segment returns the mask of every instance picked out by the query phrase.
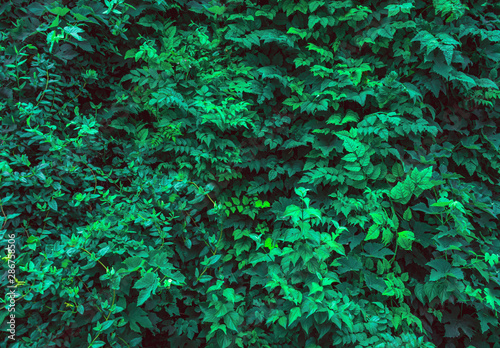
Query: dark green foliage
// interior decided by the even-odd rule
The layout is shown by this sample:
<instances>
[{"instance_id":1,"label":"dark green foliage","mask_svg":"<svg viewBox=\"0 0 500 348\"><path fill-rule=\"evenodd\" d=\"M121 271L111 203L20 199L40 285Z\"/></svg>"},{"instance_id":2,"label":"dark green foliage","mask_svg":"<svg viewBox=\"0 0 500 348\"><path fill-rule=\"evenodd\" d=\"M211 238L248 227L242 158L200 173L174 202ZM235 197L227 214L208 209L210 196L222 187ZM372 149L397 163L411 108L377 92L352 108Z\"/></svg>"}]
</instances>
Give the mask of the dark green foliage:
<instances>
[{"instance_id":1,"label":"dark green foliage","mask_svg":"<svg viewBox=\"0 0 500 348\"><path fill-rule=\"evenodd\" d=\"M495 1L322 1L291 0L266 2L161 0L37 1L14 0L0 4L0 107L2 122L0 145L0 219L5 272L1 286L17 286L15 342L7 337L1 342L15 347L499 347L500 280L499 276L500 150L499 64L500 58L500 7ZM1 329L8 334L10 298L5 295L0 310ZM11 236L15 236L15 253L7 253ZM15 278L7 270L15 263Z\"/></svg>"}]
</instances>

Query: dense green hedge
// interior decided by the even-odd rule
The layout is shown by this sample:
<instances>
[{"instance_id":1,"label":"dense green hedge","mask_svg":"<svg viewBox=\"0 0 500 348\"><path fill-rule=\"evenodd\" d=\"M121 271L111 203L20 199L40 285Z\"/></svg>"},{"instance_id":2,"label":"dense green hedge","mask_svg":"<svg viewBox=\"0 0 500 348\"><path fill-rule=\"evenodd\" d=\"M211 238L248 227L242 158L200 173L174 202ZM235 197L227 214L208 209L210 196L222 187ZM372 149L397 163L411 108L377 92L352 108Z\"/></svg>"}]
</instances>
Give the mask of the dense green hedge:
<instances>
[{"instance_id":1,"label":"dense green hedge","mask_svg":"<svg viewBox=\"0 0 500 348\"><path fill-rule=\"evenodd\" d=\"M162 0L36 1L13 0L0 4L0 116L2 120L0 151L0 215L4 272L0 282L5 291L0 315L3 345L18 347L500 347L499 311L500 115L499 99L500 7L496 2L447 0L367 1L292 0L267 2ZM16 302L10 302L13 287L17 290Z\"/></svg>"}]
</instances>

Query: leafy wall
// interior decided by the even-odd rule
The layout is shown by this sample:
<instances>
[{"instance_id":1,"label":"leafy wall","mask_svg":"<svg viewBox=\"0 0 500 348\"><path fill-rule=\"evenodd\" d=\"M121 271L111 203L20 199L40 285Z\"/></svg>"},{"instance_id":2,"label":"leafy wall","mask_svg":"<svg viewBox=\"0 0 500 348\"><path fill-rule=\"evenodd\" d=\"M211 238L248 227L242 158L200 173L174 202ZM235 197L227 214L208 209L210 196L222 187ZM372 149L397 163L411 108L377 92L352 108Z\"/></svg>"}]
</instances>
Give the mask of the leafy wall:
<instances>
[{"instance_id":1,"label":"leafy wall","mask_svg":"<svg viewBox=\"0 0 500 348\"><path fill-rule=\"evenodd\" d=\"M499 347L499 288L500 136L499 89L500 33L499 4L482 1L277 1L267 2L237 1L12 1L0 4L0 105L2 121L0 188L4 275L1 287L15 286L19 295L13 308L6 293L2 300L2 329L8 336L10 309L15 308L15 340L4 338L9 347L416 347Z\"/></svg>"}]
</instances>

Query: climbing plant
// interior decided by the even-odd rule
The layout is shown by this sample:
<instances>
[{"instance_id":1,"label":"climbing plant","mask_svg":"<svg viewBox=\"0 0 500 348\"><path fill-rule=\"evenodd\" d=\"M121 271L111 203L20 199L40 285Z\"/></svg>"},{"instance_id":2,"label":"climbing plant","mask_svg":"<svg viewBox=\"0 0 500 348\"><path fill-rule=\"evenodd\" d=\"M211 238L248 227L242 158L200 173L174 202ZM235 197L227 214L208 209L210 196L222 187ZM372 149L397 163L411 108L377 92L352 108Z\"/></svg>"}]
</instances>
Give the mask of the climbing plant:
<instances>
[{"instance_id":1,"label":"climbing plant","mask_svg":"<svg viewBox=\"0 0 500 348\"><path fill-rule=\"evenodd\" d=\"M3 266L0 329L7 334L1 341L9 347L401 347L498 347L500 292L499 270L500 156L499 112L500 8L494 1L336 1L164 0L44 1L11 0L0 4L0 106L2 123L0 145L0 227Z\"/></svg>"}]
</instances>

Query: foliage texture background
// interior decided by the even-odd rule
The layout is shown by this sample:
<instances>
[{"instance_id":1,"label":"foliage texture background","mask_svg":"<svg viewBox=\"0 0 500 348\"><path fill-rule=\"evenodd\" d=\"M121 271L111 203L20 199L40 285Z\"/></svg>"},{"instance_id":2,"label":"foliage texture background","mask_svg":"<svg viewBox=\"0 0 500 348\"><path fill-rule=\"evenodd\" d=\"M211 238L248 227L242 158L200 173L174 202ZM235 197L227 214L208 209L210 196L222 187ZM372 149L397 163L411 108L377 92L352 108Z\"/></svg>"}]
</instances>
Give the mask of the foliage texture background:
<instances>
[{"instance_id":1,"label":"foliage texture background","mask_svg":"<svg viewBox=\"0 0 500 348\"><path fill-rule=\"evenodd\" d=\"M2 343L14 347L500 347L499 312L500 115L499 111L500 9L497 2L449 0L367 1L195 1L175 0L34 1L14 0L0 4L0 107L2 120L0 154L0 199L4 272L0 285L17 285L15 342L8 338L9 297L1 296ZM8 253L7 242L10 234L15 234L15 252ZM15 281L8 277L8 260L16 264Z\"/></svg>"}]
</instances>

